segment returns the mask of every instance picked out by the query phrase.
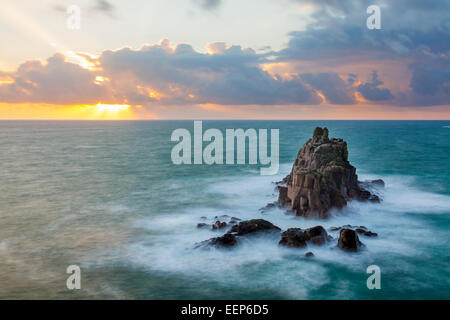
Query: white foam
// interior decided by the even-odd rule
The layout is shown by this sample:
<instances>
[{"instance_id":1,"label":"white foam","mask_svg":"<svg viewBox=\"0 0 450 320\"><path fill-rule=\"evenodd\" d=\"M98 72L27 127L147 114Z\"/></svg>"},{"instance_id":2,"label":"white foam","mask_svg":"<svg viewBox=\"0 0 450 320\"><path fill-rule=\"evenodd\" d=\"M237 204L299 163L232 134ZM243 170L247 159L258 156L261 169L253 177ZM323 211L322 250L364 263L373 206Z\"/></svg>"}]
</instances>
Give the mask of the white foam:
<instances>
[{"instance_id":1,"label":"white foam","mask_svg":"<svg viewBox=\"0 0 450 320\"><path fill-rule=\"evenodd\" d=\"M353 201L343 210L332 210L330 219L325 220L307 219L286 213L283 209L275 208L262 213L258 210L269 202L275 201L277 196L273 182L282 179L290 168L286 166L277 177L248 176L237 178L226 178L205 187L205 197L221 195L217 200L217 207L212 208L204 207L186 209L175 214L155 216L146 220L137 221L138 225L149 230L150 235L145 241L134 243L126 250L131 261L154 271L185 274L193 278L208 279L227 285L255 288L263 287L281 292L291 298L307 298L312 290L333 281L329 274L327 265L334 264L353 272L365 273L366 267L373 263L383 265L384 272L393 272L414 268L411 264L400 257L409 257L426 253L428 247L438 244L444 235L437 234L425 226L419 214L450 214L450 197L421 190L414 187L415 182L414 178L398 176L382 177L386 183L386 188L379 190L384 201L378 204ZM201 217L206 216L211 223L215 217L224 214L242 219L263 218L270 221L284 230L291 227L306 228L322 224L326 229L332 226L352 225L365 226L370 230L379 234L377 238L360 237L366 248L357 254L346 253L336 247L338 232L329 232L336 239L332 242L322 247L312 245L305 249L291 249L278 246L279 236L263 236L244 239L236 248L201 250L193 248L195 243L220 235L222 231L215 231L195 228L197 223L202 222ZM303 255L308 251L314 251L315 258L309 260ZM393 256L397 258L396 264L389 264ZM366 175L362 179L376 178ZM345 287L345 280L341 285Z\"/></svg>"}]
</instances>

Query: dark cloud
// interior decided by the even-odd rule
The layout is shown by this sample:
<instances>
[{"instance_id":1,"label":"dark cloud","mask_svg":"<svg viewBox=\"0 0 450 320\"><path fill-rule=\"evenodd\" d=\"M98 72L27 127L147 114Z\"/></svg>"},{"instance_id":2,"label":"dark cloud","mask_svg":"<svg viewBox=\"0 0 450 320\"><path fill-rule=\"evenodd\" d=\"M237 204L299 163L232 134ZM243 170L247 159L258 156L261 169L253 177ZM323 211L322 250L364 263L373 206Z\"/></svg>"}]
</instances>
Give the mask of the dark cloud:
<instances>
[{"instance_id":1,"label":"dark cloud","mask_svg":"<svg viewBox=\"0 0 450 320\"><path fill-rule=\"evenodd\" d=\"M410 66L413 73L410 83L410 86L413 92L413 96L409 102L411 104L423 105L446 104L450 104L450 61L446 60L443 64L440 58L438 61L433 61L433 63L415 63Z\"/></svg>"},{"instance_id":2,"label":"dark cloud","mask_svg":"<svg viewBox=\"0 0 450 320\"><path fill-rule=\"evenodd\" d=\"M357 88L366 99L374 101L389 101L395 104L423 105L450 104L450 99L445 93L447 89L447 71L449 66L450 46L450 0L436 1L406 0L387 1L369 0L291 0L303 4L312 4L315 8L312 22L304 30L291 32L288 46L281 51L272 53L279 61L310 61L327 66L331 69L355 61L367 65L378 62L378 66L385 61L394 61L398 64L411 64L411 81L406 77L405 82L410 84L409 91L393 94L389 88L380 88L376 77L370 82L361 85ZM367 30L366 25L366 10L369 5L379 5L381 9L381 30ZM351 83L355 83L356 77L347 78ZM398 95L399 101L393 98Z\"/></svg>"},{"instance_id":3,"label":"dark cloud","mask_svg":"<svg viewBox=\"0 0 450 320\"><path fill-rule=\"evenodd\" d=\"M138 51L127 49L104 52L100 58L101 65L106 75L113 77L132 74L135 81L141 86L145 86L153 89L168 97L165 103L206 103L232 105L253 104L269 105L314 103L319 101L316 95L302 83L299 78L288 80L273 76L259 67L262 57L250 49L243 49L239 46L225 47L221 44L215 46L215 50L220 50L214 54L205 54L194 51L191 46L184 44L179 45L175 48L169 48L169 42L165 41L158 45L147 46Z\"/></svg>"},{"instance_id":4,"label":"dark cloud","mask_svg":"<svg viewBox=\"0 0 450 320\"><path fill-rule=\"evenodd\" d=\"M69 105L96 103L101 100L108 101L108 89L95 83L95 75L91 72L75 64L67 62L62 55L56 54L47 60L45 65L38 61L29 61L19 66L16 71L9 73L2 72L15 82L0 85L0 101L11 103L30 102Z\"/></svg>"},{"instance_id":5,"label":"dark cloud","mask_svg":"<svg viewBox=\"0 0 450 320\"><path fill-rule=\"evenodd\" d=\"M46 65L36 61L26 62L15 71L3 75L13 79L13 83L0 84L0 102L42 102L64 104L80 103L85 96L87 101L126 101L132 104L158 103L163 104L206 104L239 105L256 104L260 105L319 104L323 94L327 103L343 105L355 103L355 92L359 92L366 100L380 104L420 106L450 104L450 15L450 0L428 2L420 0L400 0L392 1L370 0L291 0L303 4L312 4L315 8L311 22L304 30L291 32L287 47L279 51L258 51L219 43L209 44L209 54L196 51L187 43L172 47L168 41L134 50L128 48L103 52L96 61L101 71L90 71L68 62L58 55L49 59ZM266 71L261 64L284 62L288 65L319 66L321 72L298 70L283 76ZM404 74L404 89L393 89L379 79L378 72L382 73L386 82L392 81L386 71L379 71L388 64L410 74ZM381 6L381 30L367 30L366 25L366 8L373 4ZM114 6L107 0L97 0L94 9L112 16L115 11ZM194 0L207 10L217 8L222 2L218 0ZM362 81L358 74L361 66L374 70L369 81ZM96 75L110 78L106 83L95 82ZM358 65L343 72L343 67Z\"/></svg>"},{"instance_id":6,"label":"dark cloud","mask_svg":"<svg viewBox=\"0 0 450 320\"><path fill-rule=\"evenodd\" d=\"M45 65L37 61L25 62L16 71L4 75L14 79L13 83L0 85L0 102L40 102L56 104L88 104L100 102L140 104L157 103L168 105L173 104L269 105L302 104L312 104L321 102L317 94L303 83L299 77L284 79L270 74L259 67L262 57L250 49L244 49L239 46L230 46L216 45L215 49L220 51L214 54L197 53L190 45L182 44L172 48L167 40L160 44L143 46L139 51L126 48L115 51L104 51L96 61L99 70L88 70L65 60L62 55L56 55L49 59ZM96 76L101 76L109 80L102 83L96 82Z\"/></svg>"},{"instance_id":7,"label":"dark cloud","mask_svg":"<svg viewBox=\"0 0 450 320\"><path fill-rule=\"evenodd\" d=\"M94 5L92 6L92 10L100 12L105 14L111 17L115 17L115 11L116 11L115 7L110 1L104 0L96 0Z\"/></svg>"},{"instance_id":8,"label":"dark cloud","mask_svg":"<svg viewBox=\"0 0 450 320\"><path fill-rule=\"evenodd\" d=\"M324 94L328 102L332 104L339 104L343 105L356 103L352 93L351 87L347 82L340 78L338 74L333 72L331 73L305 74L301 75L302 80L310 86Z\"/></svg>"},{"instance_id":9,"label":"dark cloud","mask_svg":"<svg viewBox=\"0 0 450 320\"><path fill-rule=\"evenodd\" d=\"M204 9L208 10L212 10L217 8L221 5L222 1L223 0L193 0L198 4Z\"/></svg>"},{"instance_id":10,"label":"dark cloud","mask_svg":"<svg viewBox=\"0 0 450 320\"><path fill-rule=\"evenodd\" d=\"M378 79L378 73L374 70L372 73L372 80L364 84L358 85L357 89L362 95L366 100L375 101L379 101L390 100L394 98L389 89L385 88L379 88L384 83Z\"/></svg>"},{"instance_id":11,"label":"dark cloud","mask_svg":"<svg viewBox=\"0 0 450 320\"><path fill-rule=\"evenodd\" d=\"M89 8L90 11L102 13L107 15L112 18L115 18L116 14L116 8L114 4L107 0L95 0L94 2ZM67 14L67 6L69 5L65 6L60 4L55 4L52 6L54 10L62 13Z\"/></svg>"}]
</instances>

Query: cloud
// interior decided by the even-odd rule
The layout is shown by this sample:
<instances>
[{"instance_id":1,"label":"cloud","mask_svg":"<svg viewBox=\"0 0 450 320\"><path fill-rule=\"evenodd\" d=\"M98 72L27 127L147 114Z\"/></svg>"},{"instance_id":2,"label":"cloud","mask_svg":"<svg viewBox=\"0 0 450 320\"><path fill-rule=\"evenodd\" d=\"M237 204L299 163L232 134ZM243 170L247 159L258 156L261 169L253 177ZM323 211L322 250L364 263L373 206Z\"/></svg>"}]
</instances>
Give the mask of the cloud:
<instances>
[{"instance_id":1,"label":"cloud","mask_svg":"<svg viewBox=\"0 0 450 320\"><path fill-rule=\"evenodd\" d=\"M450 43L450 22L448 15L450 8L450 0L435 1L431 3L417 0L384 1L380 0L291 0L314 8L309 25L303 30L292 31L286 48L275 52L268 47L263 52L221 42L207 44L207 53L196 51L188 44L171 45L167 39L158 44L146 45L139 49L124 48L117 50L106 50L96 58L83 57L96 66L96 70L83 68L58 54L48 60L46 64L36 61L25 62L16 71L2 74L12 81L0 81L0 102L41 102L65 104L101 102L128 103L135 105L183 105L204 104L227 105L301 105L326 104L347 105L356 104L355 93L362 96L368 103L403 106L449 105ZM381 5L382 30L367 30L366 25L366 7L374 4ZM98 11L113 15L115 8L109 1L98 0L94 6ZM223 2L218 0L203 1L195 0L204 8L210 10L218 7ZM286 65L286 72L273 72L268 65ZM96 81L97 77L103 77L106 81ZM372 71L369 81L363 80Z\"/></svg>"},{"instance_id":2,"label":"cloud","mask_svg":"<svg viewBox=\"0 0 450 320\"><path fill-rule=\"evenodd\" d=\"M448 62L444 65L438 63L428 64L424 63L416 64L412 64L411 67L413 74L410 83L413 93L410 103L421 105L450 104L450 66Z\"/></svg>"},{"instance_id":3,"label":"cloud","mask_svg":"<svg viewBox=\"0 0 450 320\"><path fill-rule=\"evenodd\" d=\"M112 18L115 18L116 14L116 8L114 4L107 0L95 0L93 4L88 9L92 12L97 12L102 13ZM69 5L65 6L60 4L55 4L52 6L54 10L59 12L62 13L67 14L67 6Z\"/></svg>"},{"instance_id":4,"label":"cloud","mask_svg":"<svg viewBox=\"0 0 450 320\"><path fill-rule=\"evenodd\" d=\"M17 70L13 72L2 72L2 75L7 77L13 80L13 82L0 85L0 101L10 103L32 102L37 103L43 103L67 105L96 103L99 101L109 101L108 90L104 87L95 83L95 75L90 71L83 68L76 64L67 62L62 54L56 54L47 60L46 64L43 64L39 61L28 61L19 66Z\"/></svg>"},{"instance_id":5,"label":"cloud","mask_svg":"<svg viewBox=\"0 0 450 320\"><path fill-rule=\"evenodd\" d=\"M395 94L390 88L381 88L376 72L372 81L358 85L358 90L368 101L384 101L399 105L430 105L449 104L447 71L450 67L450 29L450 22L448 15L450 8L450 0L430 2L415 0L384 1L380 0L319 0L315 1L301 0L291 0L303 4L307 4L313 7L312 22L304 30L289 32L290 40L286 48L272 54L278 62L310 62L320 66L325 66L332 70L344 65L349 68L353 65L376 65L382 67L388 64L394 66L392 70L386 70L383 74L387 73L391 78L398 77L397 73L409 68L409 73L403 75L406 87ZM373 4L381 6L381 30L368 30L365 26L367 17L366 8ZM356 83L358 77L350 77L351 83Z\"/></svg>"},{"instance_id":6,"label":"cloud","mask_svg":"<svg viewBox=\"0 0 450 320\"><path fill-rule=\"evenodd\" d=\"M160 44L145 46L139 50L123 49L116 51L105 51L99 59L106 76L113 77L132 75L131 81L137 86L147 88L147 91L133 92L138 95L144 95L149 91L154 90L162 95L161 102L170 103L187 103L235 105L254 104L266 105L279 104L313 103L319 101L316 95L301 82L299 78L288 80L274 77L260 68L259 64L263 58L250 49L244 49L239 46L226 46L221 43L208 45L209 49L213 48L214 54L205 54L194 51L190 45L180 44L172 48L167 40Z\"/></svg>"},{"instance_id":7,"label":"cloud","mask_svg":"<svg viewBox=\"0 0 450 320\"><path fill-rule=\"evenodd\" d=\"M206 10L211 10L216 9L221 5L222 1L223 0L195 0L196 3Z\"/></svg>"},{"instance_id":8,"label":"cloud","mask_svg":"<svg viewBox=\"0 0 450 320\"><path fill-rule=\"evenodd\" d=\"M182 44L172 47L167 39L158 44L145 46L138 50L127 48L105 51L96 59L81 54L77 56L96 66L96 69L86 69L77 64L69 62L63 55L58 54L48 59L46 64L36 61L30 61L23 64L15 71L7 74L14 82L0 85L0 102L41 102L57 104L85 104L103 102L142 105L154 103L169 105L197 104L254 105L312 104L321 102L317 94L303 83L299 77L288 79L274 76L261 69L259 63L265 59L250 49L244 49L239 46L228 46L221 44L211 44L209 48L215 48L216 54L208 54L195 51L190 45ZM97 82L98 76L107 81Z\"/></svg>"},{"instance_id":9,"label":"cloud","mask_svg":"<svg viewBox=\"0 0 450 320\"><path fill-rule=\"evenodd\" d=\"M346 105L356 103L352 92L351 86L345 81L336 73L330 72L331 73L305 74L300 75L303 81L304 81L323 94L324 94L328 102L332 104Z\"/></svg>"},{"instance_id":10,"label":"cloud","mask_svg":"<svg viewBox=\"0 0 450 320\"><path fill-rule=\"evenodd\" d=\"M92 6L92 10L100 12L105 14L113 18L114 16L115 18L115 11L116 11L115 7L110 1L104 0L96 0L94 5Z\"/></svg>"},{"instance_id":11,"label":"cloud","mask_svg":"<svg viewBox=\"0 0 450 320\"><path fill-rule=\"evenodd\" d=\"M375 101L379 101L390 100L394 98L389 89L385 88L378 87L384 83L378 79L378 73L374 70L372 73L372 77L371 81L364 84L358 85L357 89L362 95L366 100Z\"/></svg>"}]
</instances>

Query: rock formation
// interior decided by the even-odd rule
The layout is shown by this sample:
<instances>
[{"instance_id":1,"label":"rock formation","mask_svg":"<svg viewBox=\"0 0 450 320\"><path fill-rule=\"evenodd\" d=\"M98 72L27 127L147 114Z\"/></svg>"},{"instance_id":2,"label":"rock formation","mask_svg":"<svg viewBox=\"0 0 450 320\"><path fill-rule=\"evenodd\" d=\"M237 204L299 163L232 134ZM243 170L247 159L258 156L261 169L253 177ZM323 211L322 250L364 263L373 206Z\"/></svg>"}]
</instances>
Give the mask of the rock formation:
<instances>
[{"instance_id":1,"label":"rock formation","mask_svg":"<svg viewBox=\"0 0 450 320\"><path fill-rule=\"evenodd\" d=\"M355 199L365 201L380 201L379 197L368 190L376 191L385 184L381 179L371 181L359 182L356 173L356 168L349 163L347 144L343 139L329 138L327 128L318 128L314 130L313 137L306 142L300 150L294 163L290 174L281 181L276 183L279 191L278 202L269 204L260 210L263 212L276 207L287 207L299 216L327 218L330 209L345 207L348 201ZM240 239L255 234L265 232L274 232L280 235L281 229L266 220L256 219L241 221L237 218L223 215L215 217L212 226L212 230L231 228L223 235L198 243L196 247L232 247L239 243ZM321 225L307 229L290 228L281 233L280 245L293 248L306 248L308 244L323 245L334 240ZM341 227L333 227L329 228L330 233L339 232L338 247L346 251L357 251L362 245L357 234L369 237L377 237L376 233L369 231L366 227L345 225ZM199 223L197 228L203 228L211 225L205 223ZM305 257L313 257L313 252L306 252ZM201 218L206 221L206 216Z\"/></svg>"},{"instance_id":2,"label":"rock formation","mask_svg":"<svg viewBox=\"0 0 450 320\"><path fill-rule=\"evenodd\" d=\"M281 231L281 229L269 222L263 219L253 219L251 220L243 221L235 225L226 233L222 237L217 237L201 242L196 245L196 248L212 246L219 247L230 247L235 245L238 243L239 237L262 232L268 232L273 231L277 232Z\"/></svg>"},{"instance_id":3,"label":"rock formation","mask_svg":"<svg viewBox=\"0 0 450 320\"><path fill-rule=\"evenodd\" d=\"M290 208L298 216L327 218L329 210L334 207L339 208L346 206L347 202L352 199L375 201L381 201L378 197L365 189L358 184L356 169L349 162L347 144L343 139L328 138L328 129L317 127L314 131L312 138L307 141L299 151L290 174L284 179L286 186L278 186L279 194L278 203L282 206Z\"/></svg>"},{"instance_id":4,"label":"rock formation","mask_svg":"<svg viewBox=\"0 0 450 320\"><path fill-rule=\"evenodd\" d=\"M279 243L281 245L283 245L289 247L307 247L307 239L305 233L299 228L290 228L281 234L281 239Z\"/></svg>"},{"instance_id":5,"label":"rock formation","mask_svg":"<svg viewBox=\"0 0 450 320\"><path fill-rule=\"evenodd\" d=\"M229 233L234 234L240 236L249 234L262 231L280 231L281 229L268 221L267 221L263 219L253 219L251 220L243 221L238 224L233 226L228 232Z\"/></svg>"},{"instance_id":6,"label":"rock formation","mask_svg":"<svg viewBox=\"0 0 450 320\"><path fill-rule=\"evenodd\" d=\"M357 251L358 249L362 244L359 239L357 234L354 230L348 229L341 229L339 238L338 243L338 247L346 251Z\"/></svg>"},{"instance_id":7,"label":"rock formation","mask_svg":"<svg viewBox=\"0 0 450 320\"><path fill-rule=\"evenodd\" d=\"M210 247L223 248L228 248L237 245L242 237L247 237L256 234L275 232L275 234L280 234L281 229L269 222L263 219L254 219L243 221L231 227L230 230L221 236L209 239L196 244L195 248L206 248ZM316 226L308 229L290 228L281 233L281 239L278 244L284 246L291 248L307 248L309 244L318 245L323 245L334 241L333 237L321 226ZM376 235L363 226L354 226L346 225L342 227L331 227L329 230L333 232L339 231L339 238L337 244L339 248L345 251L358 251L363 245L359 239L358 234L371 237ZM314 255L307 251L306 256L308 257Z\"/></svg>"},{"instance_id":8,"label":"rock formation","mask_svg":"<svg viewBox=\"0 0 450 320\"><path fill-rule=\"evenodd\" d=\"M329 228L329 231L335 232L333 231L339 231L343 229L351 229L355 231L356 233L369 237L377 237L378 235L378 234L369 230L364 226L359 226L345 225L341 227L333 227Z\"/></svg>"},{"instance_id":9,"label":"rock formation","mask_svg":"<svg viewBox=\"0 0 450 320\"><path fill-rule=\"evenodd\" d=\"M227 233L220 237L212 238L204 242L200 243L197 247L201 247L206 245L218 247L229 247L233 246L237 244L237 237L232 234Z\"/></svg>"},{"instance_id":10,"label":"rock formation","mask_svg":"<svg viewBox=\"0 0 450 320\"><path fill-rule=\"evenodd\" d=\"M322 226L317 226L304 230L297 228L290 228L286 230L286 231L282 233L282 237L279 244L289 247L306 247L308 241L316 245L320 245L325 244L328 240L328 234Z\"/></svg>"}]
</instances>

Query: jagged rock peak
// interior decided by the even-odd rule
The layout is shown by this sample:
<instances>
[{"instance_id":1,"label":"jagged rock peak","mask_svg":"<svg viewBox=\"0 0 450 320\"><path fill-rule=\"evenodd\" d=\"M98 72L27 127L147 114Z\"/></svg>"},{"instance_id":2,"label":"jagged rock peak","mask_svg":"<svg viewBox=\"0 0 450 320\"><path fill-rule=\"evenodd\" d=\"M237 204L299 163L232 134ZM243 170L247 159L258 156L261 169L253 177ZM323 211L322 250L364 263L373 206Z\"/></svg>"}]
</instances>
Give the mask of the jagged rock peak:
<instances>
[{"instance_id":1,"label":"jagged rock peak","mask_svg":"<svg viewBox=\"0 0 450 320\"><path fill-rule=\"evenodd\" d=\"M329 140L328 135L328 130L326 127L322 129L323 128L317 127L316 127L313 133L313 139L317 141L318 140L324 141L328 141Z\"/></svg>"},{"instance_id":2,"label":"jagged rock peak","mask_svg":"<svg viewBox=\"0 0 450 320\"><path fill-rule=\"evenodd\" d=\"M328 212L332 207L340 208L344 207L350 199L354 199L379 201L378 197L359 186L356 173L356 168L351 165L348 160L348 151L347 144L343 139L331 138L328 137L328 129L317 127L313 133L313 137L307 141L299 151L290 173L286 179L286 187L279 187L279 197L278 201L280 205L288 207L299 216L317 216L321 218L328 218Z\"/></svg>"}]
</instances>

